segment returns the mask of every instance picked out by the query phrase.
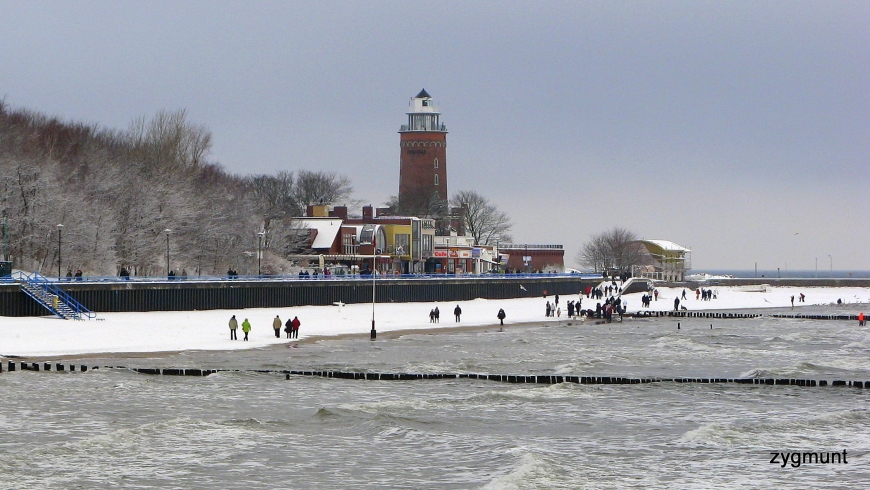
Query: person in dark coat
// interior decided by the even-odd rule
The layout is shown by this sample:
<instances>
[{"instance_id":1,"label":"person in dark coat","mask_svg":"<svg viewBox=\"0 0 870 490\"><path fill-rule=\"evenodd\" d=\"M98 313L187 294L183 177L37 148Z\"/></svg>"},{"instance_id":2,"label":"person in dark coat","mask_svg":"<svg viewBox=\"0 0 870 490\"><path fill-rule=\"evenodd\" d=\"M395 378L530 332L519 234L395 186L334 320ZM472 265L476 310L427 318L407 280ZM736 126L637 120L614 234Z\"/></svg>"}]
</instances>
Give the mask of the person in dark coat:
<instances>
[{"instance_id":1,"label":"person in dark coat","mask_svg":"<svg viewBox=\"0 0 870 490\"><path fill-rule=\"evenodd\" d=\"M505 311L502 309L500 309L497 315L497 317L500 321L500 325L503 325L503 322L506 317Z\"/></svg>"},{"instance_id":2,"label":"person in dark coat","mask_svg":"<svg viewBox=\"0 0 870 490\"><path fill-rule=\"evenodd\" d=\"M438 307L436 306L434 310L435 316L435 323L440 323L440 311Z\"/></svg>"},{"instance_id":3,"label":"person in dark coat","mask_svg":"<svg viewBox=\"0 0 870 490\"><path fill-rule=\"evenodd\" d=\"M455 322L460 322L460 316L462 312L462 311L459 305L457 305L454 310Z\"/></svg>"},{"instance_id":4,"label":"person in dark coat","mask_svg":"<svg viewBox=\"0 0 870 490\"><path fill-rule=\"evenodd\" d=\"M286 320L284 331L286 332L286 338L292 338L292 331L293 329L292 324L292 320L288 318L287 322Z\"/></svg>"}]
</instances>

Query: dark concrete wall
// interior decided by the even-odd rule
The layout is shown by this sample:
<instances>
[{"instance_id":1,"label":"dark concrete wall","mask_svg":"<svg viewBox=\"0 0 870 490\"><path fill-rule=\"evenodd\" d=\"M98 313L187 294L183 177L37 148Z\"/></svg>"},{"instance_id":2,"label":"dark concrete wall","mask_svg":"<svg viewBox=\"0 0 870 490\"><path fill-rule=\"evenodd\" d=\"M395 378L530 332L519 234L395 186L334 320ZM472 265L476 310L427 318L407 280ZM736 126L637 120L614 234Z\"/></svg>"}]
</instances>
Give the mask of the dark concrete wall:
<instances>
[{"instance_id":1,"label":"dark concrete wall","mask_svg":"<svg viewBox=\"0 0 870 490\"><path fill-rule=\"evenodd\" d=\"M372 281L328 279L330 280L221 281L133 282L78 283L60 284L63 289L89 309L96 312L176 311L270 307L285 307L301 305L328 305L338 301L350 304L372 302ZM376 299L378 303L397 302L459 301L479 298L502 299L525 297L542 297L545 290L550 294L577 294L588 285L596 285L600 281L568 277L514 278L508 276L495 278L416 279L377 279L376 284ZM21 291L17 284L0 286L0 316L42 316L50 313Z\"/></svg>"}]
</instances>

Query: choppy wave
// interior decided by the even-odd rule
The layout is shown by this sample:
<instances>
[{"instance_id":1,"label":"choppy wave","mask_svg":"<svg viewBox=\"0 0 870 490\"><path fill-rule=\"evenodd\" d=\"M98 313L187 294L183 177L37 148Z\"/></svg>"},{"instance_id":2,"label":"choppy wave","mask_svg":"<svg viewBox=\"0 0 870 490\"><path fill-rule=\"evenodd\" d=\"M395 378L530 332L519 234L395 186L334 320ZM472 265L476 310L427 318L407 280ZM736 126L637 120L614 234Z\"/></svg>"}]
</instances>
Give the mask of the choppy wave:
<instances>
[{"instance_id":1,"label":"choppy wave","mask_svg":"<svg viewBox=\"0 0 870 490\"><path fill-rule=\"evenodd\" d=\"M553 475L559 473L559 469L550 464L543 458L536 453L523 448L516 451L511 455L515 460L511 469L506 473L495 478L481 488L485 490L508 490L532 488L561 488L559 480Z\"/></svg>"},{"instance_id":2,"label":"choppy wave","mask_svg":"<svg viewBox=\"0 0 870 490\"><path fill-rule=\"evenodd\" d=\"M599 396L600 390L598 385L580 385L569 383L548 385L531 385L521 388L510 388L502 390L490 390L472 395L467 398L467 402L484 404L514 402L532 402L551 403L557 401L569 401L586 398L591 398Z\"/></svg>"},{"instance_id":3,"label":"choppy wave","mask_svg":"<svg viewBox=\"0 0 870 490\"><path fill-rule=\"evenodd\" d=\"M852 434L856 427L864 427L870 419L870 410L862 409L826 411L820 406L819 411L798 413L791 411L771 413L769 417L754 423L748 422L710 422L683 434L679 439L679 443L717 446L754 445L765 445L776 448L777 441L807 438L815 433L840 431L845 434ZM866 443L870 441L870 434L862 436L862 447L866 447Z\"/></svg>"},{"instance_id":4,"label":"choppy wave","mask_svg":"<svg viewBox=\"0 0 870 490\"><path fill-rule=\"evenodd\" d=\"M829 359L824 365L810 362L800 362L794 365L768 368L755 368L739 374L743 378L782 378L825 375L830 376L842 376L849 379L855 378L862 379L870 375L870 361L859 359Z\"/></svg>"}]
</instances>

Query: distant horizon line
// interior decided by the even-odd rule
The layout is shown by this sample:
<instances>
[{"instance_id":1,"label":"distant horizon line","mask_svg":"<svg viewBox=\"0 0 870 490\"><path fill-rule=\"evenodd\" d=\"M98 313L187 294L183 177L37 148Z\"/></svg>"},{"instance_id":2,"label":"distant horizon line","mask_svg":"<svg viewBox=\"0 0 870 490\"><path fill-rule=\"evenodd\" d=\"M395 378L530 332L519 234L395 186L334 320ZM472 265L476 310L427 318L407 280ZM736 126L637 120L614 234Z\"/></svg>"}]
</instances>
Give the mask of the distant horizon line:
<instances>
[{"instance_id":1,"label":"distant horizon line","mask_svg":"<svg viewBox=\"0 0 870 490\"><path fill-rule=\"evenodd\" d=\"M747 278L763 277L772 278L856 278L870 278L870 270L856 269L817 269L791 269L787 270L783 269L756 269L700 268L694 268L687 271L687 275L707 273L713 275L731 275L736 277Z\"/></svg>"}]
</instances>

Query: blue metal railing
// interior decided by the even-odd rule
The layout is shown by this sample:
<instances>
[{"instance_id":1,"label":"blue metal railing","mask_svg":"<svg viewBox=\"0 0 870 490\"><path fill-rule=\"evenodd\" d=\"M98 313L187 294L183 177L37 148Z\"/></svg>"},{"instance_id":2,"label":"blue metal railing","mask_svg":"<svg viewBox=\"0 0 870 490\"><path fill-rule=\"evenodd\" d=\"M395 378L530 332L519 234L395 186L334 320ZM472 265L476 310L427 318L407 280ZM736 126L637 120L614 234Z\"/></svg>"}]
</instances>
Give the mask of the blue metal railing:
<instances>
[{"instance_id":1,"label":"blue metal railing","mask_svg":"<svg viewBox=\"0 0 870 490\"><path fill-rule=\"evenodd\" d=\"M371 275L351 274L335 274L325 275L320 273L315 277L310 269L309 276L301 277L297 274L255 275L236 275L231 277L226 275L182 276L176 276L170 279L165 276L130 276L126 277L108 276L85 276L77 278L44 278L55 284L88 282L89 283L104 283L135 282L139 283L191 282L240 281L313 281L336 280L352 280L371 281ZM376 277L379 279L432 280L457 279L488 279L559 278L601 279L601 273L514 273L454 274L434 273L402 274L382 273Z\"/></svg>"},{"instance_id":2,"label":"blue metal railing","mask_svg":"<svg viewBox=\"0 0 870 490\"><path fill-rule=\"evenodd\" d=\"M59 304L62 303L67 306L75 318L79 319L83 317L90 319L96 318L96 314L92 312L70 295L57 286L57 281L53 281L37 272L30 275L19 271L14 273L10 277L15 280L35 286L50 295L57 297ZM27 288L21 288L25 293L56 315L65 318L66 316L53 305L33 294Z\"/></svg>"}]
</instances>

